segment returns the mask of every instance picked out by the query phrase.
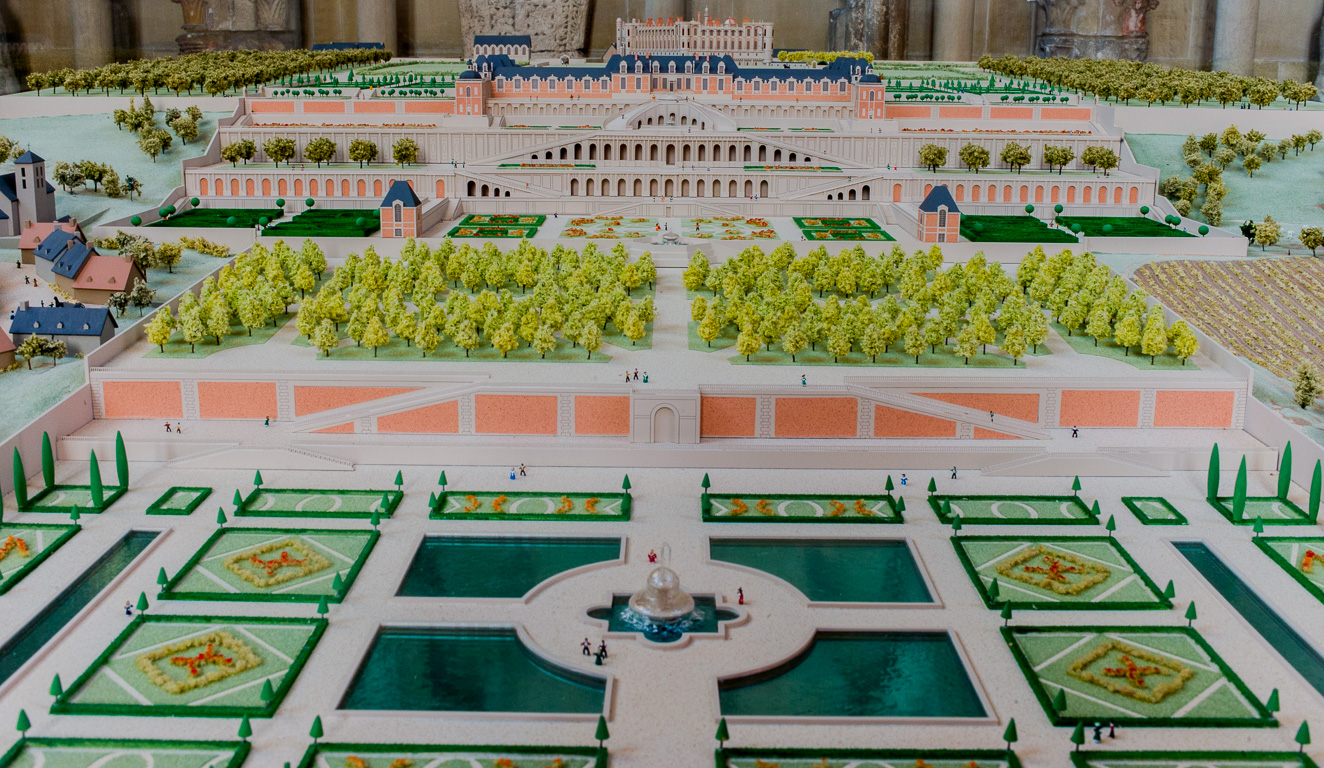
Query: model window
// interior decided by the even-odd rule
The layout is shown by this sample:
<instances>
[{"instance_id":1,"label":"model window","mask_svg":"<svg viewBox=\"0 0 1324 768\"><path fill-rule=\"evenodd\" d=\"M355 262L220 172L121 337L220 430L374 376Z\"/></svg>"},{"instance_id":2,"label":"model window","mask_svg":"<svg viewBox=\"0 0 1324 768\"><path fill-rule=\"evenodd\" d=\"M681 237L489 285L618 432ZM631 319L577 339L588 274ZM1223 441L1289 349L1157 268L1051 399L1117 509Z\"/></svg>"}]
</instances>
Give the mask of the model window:
<instances>
[{"instance_id":1,"label":"model window","mask_svg":"<svg viewBox=\"0 0 1324 768\"><path fill-rule=\"evenodd\" d=\"M947 227L947 210L944 206L943 208L939 208L938 215L938 221L939 227Z\"/></svg>"}]
</instances>

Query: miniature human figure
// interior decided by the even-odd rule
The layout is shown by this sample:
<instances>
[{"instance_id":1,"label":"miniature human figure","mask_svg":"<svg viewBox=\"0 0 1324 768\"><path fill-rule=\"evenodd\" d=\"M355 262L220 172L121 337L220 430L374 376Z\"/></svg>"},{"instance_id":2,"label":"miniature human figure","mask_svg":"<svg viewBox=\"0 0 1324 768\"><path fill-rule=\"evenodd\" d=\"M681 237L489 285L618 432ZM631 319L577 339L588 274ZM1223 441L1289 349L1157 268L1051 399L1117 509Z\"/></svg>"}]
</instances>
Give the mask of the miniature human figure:
<instances>
[{"instance_id":1,"label":"miniature human figure","mask_svg":"<svg viewBox=\"0 0 1324 768\"><path fill-rule=\"evenodd\" d=\"M581 645L582 655L587 656L592 656L592 649L591 644L587 637L583 641Z\"/></svg>"},{"instance_id":2,"label":"miniature human figure","mask_svg":"<svg viewBox=\"0 0 1324 768\"><path fill-rule=\"evenodd\" d=\"M661 225L659 224L655 224L655 232L660 232L661 230Z\"/></svg>"},{"instance_id":3,"label":"miniature human figure","mask_svg":"<svg viewBox=\"0 0 1324 768\"><path fill-rule=\"evenodd\" d=\"M957 467L955 466L954 465L951 471L951 479L956 480L954 479L958 479L957 472Z\"/></svg>"},{"instance_id":4,"label":"miniature human figure","mask_svg":"<svg viewBox=\"0 0 1324 768\"><path fill-rule=\"evenodd\" d=\"M806 375L802 374L801 380L802 386L802 387L807 386L807 382Z\"/></svg>"},{"instance_id":5,"label":"miniature human figure","mask_svg":"<svg viewBox=\"0 0 1324 768\"><path fill-rule=\"evenodd\" d=\"M271 418L267 417L264 420L264 426L269 426L270 424L270 419Z\"/></svg>"},{"instance_id":6,"label":"miniature human figure","mask_svg":"<svg viewBox=\"0 0 1324 768\"><path fill-rule=\"evenodd\" d=\"M126 617L127 616L132 616L132 605L130 601L126 601L124 607Z\"/></svg>"},{"instance_id":7,"label":"miniature human figure","mask_svg":"<svg viewBox=\"0 0 1324 768\"><path fill-rule=\"evenodd\" d=\"M605 639L601 639L598 649L598 653L605 659L608 655L607 647L605 643Z\"/></svg>"},{"instance_id":8,"label":"miniature human figure","mask_svg":"<svg viewBox=\"0 0 1324 768\"><path fill-rule=\"evenodd\" d=\"M642 381L644 383L648 383L649 377L648 378L648 374L645 370Z\"/></svg>"},{"instance_id":9,"label":"miniature human figure","mask_svg":"<svg viewBox=\"0 0 1324 768\"><path fill-rule=\"evenodd\" d=\"M171 426L169 422L165 422L165 430L167 433L171 432Z\"/></svg>"},{"instance_id":10,"label":"miniature human figure","mask_svg":"<svg viewBox=\"0 0 1324 768\"><path fill-rule=\"evenodd\" d=\"M633 377L634 381L638 381L640 380L639 371L637 368L634 370L634 374Z\"/></svg>"},{"instance_id":11,"label":"miniature human figure","mask_svg":"<svg viewBox=\"0 0 1324 768\"><path fill-rule=\"evenodd\" d=\"M517 479L517 471L515 467L512 467L510 471L509 479L513 481Z\"/></svg>"},{"instance_id":12,"label":"miniature human figure","mask_svg":"<svg viewBox=\"0 0 1324 768\"><path fill-rule=\"evenodd\" d=\"M1078 436L1078 427L1074 426L1071 429L1071 437L1073 438L1077 438Z\"/></svg>"},{"instance_id":13,"label":"miniature human figure","mask_svg":"<svg viewBox=\"0 0 1324 768\"><path fill-rule=\"evenodd\" d=\"M1115 732L1116 728L1115 721L1110 720L1108 727L1109 729L1108 736L1110 739L1115 737Z\"/></svg>"},{"instance_id":14,"label":"miniature human figure","mask_svg":"<svg viewBox=\"0 0 1324 768\"><path fill-rule=\"evenodd\" d=\"M519 468L519 477L527 477L526 467L522 462Z\"/></svg>"},{"instance_id":15,"label":"miniature human figure","mask_svg":"<svg viewBox=\"0 0 1324 768\"><path fill-rule=\"evenodd\" d=\"M990 422L994 422L994 412L990 410L989 414L990 418Z\"/></svg>"},{"instance_id":16,"label":"miniature human figure","mask_svg":"<svg viewBox=\"0 0 1324 768\"><path fill-rule=\"evenodd\" d=\"M600 648L595 655L595 665L599 666L603 666L603 661L606 655L604 650Z\"/></svg>"},{"instance_id":17,"label":"miniature human figure","mask_svg":"<svg viewBox=\"0 0 1324 768\"><path fill-rule=\"evenodd\" d=\"M743 588L738 588L737 591L738 604L743 606L744 602L744 597Z\"/></svg>"},{"instance_id":18,"label":"miniature human figure","mask_svg":"<svg viewBox=\"0 0 1324 768\"><path fill-rule=\"evenodd\" d=\"M1103 724L1100 722L1096 722L1093 726L1093 731L1092 738L1094 743L1101 743Z\"/></svg>"},{"instance_id":19,"label":"miniature human figure","mask_svg":"<svg viewBox=\"0 0 1324 768\"><path fill-rule=\"evenodd\" d=\"M24 277L25 283L25 285L30 285L30 278L27 276Z\"/></svg>"},{"instance_id":20,"label":"miniature human figure","mask_svg":"<svg viewBox=\"0 0 1324 768\"><path fill-rule=\"evenodd\" d=\"M630 373L628 369L627 369L625 373L625 381L628 383L630 380Z\"/></svg>"},{"instance_id":21,"label":"miniature human figure","mask_svg":"<svg viewBox=\"0 0 1324 768\"><path fill-rule=\"evenodd\" d=\"M176 421L175 428L175 433L178 434L182 434L181 425L181 423L177 422Z\"/></svg>"},{"instance_id":22,"label":"miniature human figure","mask_svg":"<svg viewBox=\"0 0 1324 768\"><path fill-rule=\"evenodd\" d=\"M902 473L900 482L901 486L907 486L908 482L906 474Z\"/></svg>"},{"instance_id":23,"label":"miniature human figure","mask_svg":"<svg viewBox=\"0 0 1324 768\"><path fill-rule=\"evenodd\" d=\"M648 560L650 564L656 563L658 557L656 551L650 549L650 551L648 554Z\"/></svg>"}]
</instances>

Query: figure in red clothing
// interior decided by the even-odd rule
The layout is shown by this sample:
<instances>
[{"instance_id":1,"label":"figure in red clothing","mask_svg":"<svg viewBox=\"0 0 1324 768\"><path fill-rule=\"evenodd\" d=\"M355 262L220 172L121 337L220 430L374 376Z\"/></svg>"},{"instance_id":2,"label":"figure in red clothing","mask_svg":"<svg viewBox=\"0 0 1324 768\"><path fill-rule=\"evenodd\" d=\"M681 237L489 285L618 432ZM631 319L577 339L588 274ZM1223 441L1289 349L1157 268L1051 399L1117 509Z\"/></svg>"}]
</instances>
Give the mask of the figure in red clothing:
<instances>
[{"instance_id":1,"label":"figure in red clothing","mask_svg":"<svg viewBox=\"0 0 1324 768\"><path fill-rule=\"evenodd\" d=\"M657 554L654 549L649 551L648 556L648 560L650 564L657 563Z\"/></svg>"},{"instance_id":2,"label":"figure in red clothing","mask_svg":"<svg viewBox=\"0 0 1324 768\"><path fill-rule=\"evenodd\" d=\"M737 589L738 604L743 606L744 602L744 596L742 587Z\"/></svg>"}]
</instances>

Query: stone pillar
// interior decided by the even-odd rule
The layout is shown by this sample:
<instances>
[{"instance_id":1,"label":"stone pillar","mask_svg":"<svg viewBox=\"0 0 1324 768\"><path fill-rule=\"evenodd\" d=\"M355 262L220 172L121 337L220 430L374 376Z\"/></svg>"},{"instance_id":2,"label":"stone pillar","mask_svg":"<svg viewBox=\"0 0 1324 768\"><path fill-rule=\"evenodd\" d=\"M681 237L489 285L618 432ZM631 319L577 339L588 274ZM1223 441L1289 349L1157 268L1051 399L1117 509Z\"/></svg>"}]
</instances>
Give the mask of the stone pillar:
<instances>
[{"instance_id":1,"label":"stone pillar","mask_svg":"<svg viewBox=\"0 0 1324 768\"><path fill-rule=\"evenodd\" d=\"M1216 8L1215 35L1212 68L1216 71L1226 71L1234 75L1249 76L1253 74L1260 0L1218 0Z\"/></svg>"},{"instance_id":2,"label":"stone pillar","mask_svg":"<svg viewBox=\"0 0 1324 768\"><path fill-rule=\"evenodd\" d=\"M357 0L357 29L359 42L380 42L388 49L399 54L397 34L397 18L395 0Z\"/></svg>"},{"instance_id":3,"label":"stone pillar","mask_svg":"<svg viewBox=\"0 0 1324 768\"><path fill-rule=\"evenodd\" d=\"M74 36L75 64L76 68L87 68L103 65L113 61L112 17L110 0L73 0L71 9Z\"/></svg>"},{"instance_id":4,"label":"stone pillar","mask_svg":"<svg viewBox=\"0 0 1324 768\"><path fill-rule=\"evenodd\" d=\"M933 59L939 61L970 61L973 57L973 34L974 0L935 0L934 5L933 40Z\"/></svg>"}]
</instances>

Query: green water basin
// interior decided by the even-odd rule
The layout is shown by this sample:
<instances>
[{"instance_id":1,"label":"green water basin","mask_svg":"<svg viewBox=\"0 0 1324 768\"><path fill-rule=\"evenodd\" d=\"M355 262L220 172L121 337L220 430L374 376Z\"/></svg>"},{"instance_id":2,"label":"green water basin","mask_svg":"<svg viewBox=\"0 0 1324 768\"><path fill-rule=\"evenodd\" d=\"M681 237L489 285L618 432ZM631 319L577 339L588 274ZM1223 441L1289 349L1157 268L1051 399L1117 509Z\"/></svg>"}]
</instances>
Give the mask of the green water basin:
<instances>
[{"instance_id":1,"label":"green water basin","mask_svg":"<svg viewBox=\"0 0 1324 768\"><path fill-rule=\"evenodd\" d=\"M487 537L452 536L426 536L418 549L397 594L409 597L464 597L519 598L547 579L569 570L596 563L617 560L621 553L621 540L617 538Z\"/></svg>"},{"instance_id":2,"label":"green water basin","mask_svg":"<svg viewBox=\"0 0 1324 768\"><path fill-rule=\"evenodd\" d=\"M723 539L710 539L710 556L713 560L733 563L767 572L790 583L814 602L932 603L933 599L910 549L904 540L827 539L823 540Z\"/></svg>"},{"instance_id":3,"label":"green water basin","mask_svg":"<svg viewBox=\"0 0 1324 768\"><path fill-rule=\"evenodd\" d=\"M605 681L553 666L527 649L512 629L488 628L381 628L339 707L345 710L401 710L466 712L600 713L604 707Z\"/></svg>"},{"instance_id":4,"label":"green water basin","mask_svg":"<svg viewBox=\"0 0 1324 768\"><path fill-rule=\"evenodd\" d=\"M796 658L762 673L719 682L720 705L723 716L876 717L984 718L988 715L949 634L941 632L819 632L809 647Z\"/></svg>"}]
</instances>

